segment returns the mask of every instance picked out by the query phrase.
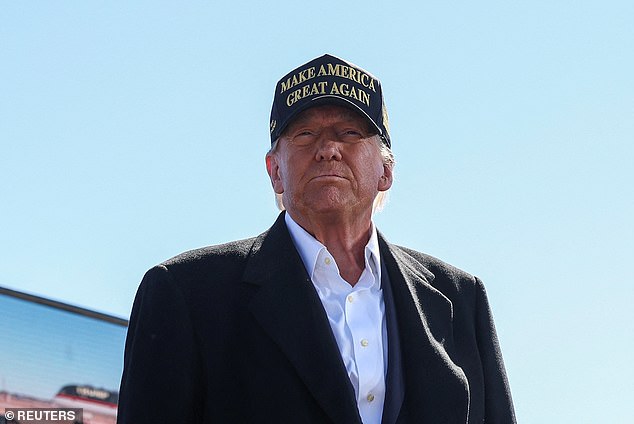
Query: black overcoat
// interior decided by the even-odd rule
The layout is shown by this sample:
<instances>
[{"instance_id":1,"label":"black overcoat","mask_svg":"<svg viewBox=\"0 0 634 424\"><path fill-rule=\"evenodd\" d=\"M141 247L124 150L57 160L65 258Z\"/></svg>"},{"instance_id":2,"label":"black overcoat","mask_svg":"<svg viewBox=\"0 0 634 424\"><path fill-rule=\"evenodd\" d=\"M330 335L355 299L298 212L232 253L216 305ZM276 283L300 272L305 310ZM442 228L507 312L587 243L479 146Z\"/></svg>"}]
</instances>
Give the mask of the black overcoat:
<instances>
[{"instance_id":1,"label":"black overcoat","mask_svg":"<svg viewBox=\"0 0 634 424\"><path fill-rule=\"evenodd\" d=\"M360 423L353 391L323 307L289 235L282 212L271 229L258 237L184 253L148 271L139 287L132 311L126 344L118 417L118 424L197 423ZM402 423L515 423L509 388L484 287L478 279L425 254L390 244L379 233L379 243L382 262L388 273L400 347L401 387L392 387L388 377L387 397L394 396L389 405L394 411L383 421Z\"/></svg>"}]
</instances>

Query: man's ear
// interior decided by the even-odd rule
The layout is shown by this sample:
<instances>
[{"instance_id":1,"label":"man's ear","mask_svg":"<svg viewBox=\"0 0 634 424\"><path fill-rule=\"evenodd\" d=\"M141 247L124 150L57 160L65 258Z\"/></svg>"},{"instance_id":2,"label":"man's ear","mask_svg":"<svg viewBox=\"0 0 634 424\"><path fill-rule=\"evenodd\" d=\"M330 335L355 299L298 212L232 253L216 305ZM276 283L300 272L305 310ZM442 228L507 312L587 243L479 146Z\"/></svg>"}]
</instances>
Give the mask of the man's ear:
<instances>
[{"instance_id":1,"label":"man's ear","mask_svg":"<svg viewBox=\"0 0 634 424\"><path fill-rule=\"evenodd\" d=\"M265 158L266 164L267 172L270 178L271 183L275 193L282 194L284 191L277 155L273 154L267 154Z\"/></svg>"},{"instance_id":2,"label":"man's ear","mask_svg":"<svg viewBox=\"0 0 634 424\"><path fill-rule=\"evenodd\" d=\"M387 191L391 186L393 182L393 168L392 164L383 164L383 175L380 177L378 185L378 191Z\"/></svg>"}]
</instances>

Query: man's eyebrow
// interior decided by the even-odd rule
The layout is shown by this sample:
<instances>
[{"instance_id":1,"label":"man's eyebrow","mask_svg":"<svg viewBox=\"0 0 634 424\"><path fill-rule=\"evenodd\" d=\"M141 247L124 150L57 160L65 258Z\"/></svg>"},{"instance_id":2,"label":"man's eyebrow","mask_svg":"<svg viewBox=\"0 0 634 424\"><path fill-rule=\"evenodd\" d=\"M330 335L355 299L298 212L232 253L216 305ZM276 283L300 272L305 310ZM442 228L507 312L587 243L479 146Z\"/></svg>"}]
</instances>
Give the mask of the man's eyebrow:
<instances>
[{"instance_id":1,"label":"man's eyebrow","mask_svg":"<svg viewBox=\"0 0 634 424\"><path fill-rule=\"evenodd\" d=\"M361 115L352 110L346 108L338 111L332 115L337 118L350 121L342 124L354 123L358 125L366 132L370 135L378 134L376 130L368 120ZM283 131L279 136L289 136L290 133L307 124L310 120L311 114L306 111L301 112L297 117L295 117L292 121Z\"/></svg>"}]
</instances>

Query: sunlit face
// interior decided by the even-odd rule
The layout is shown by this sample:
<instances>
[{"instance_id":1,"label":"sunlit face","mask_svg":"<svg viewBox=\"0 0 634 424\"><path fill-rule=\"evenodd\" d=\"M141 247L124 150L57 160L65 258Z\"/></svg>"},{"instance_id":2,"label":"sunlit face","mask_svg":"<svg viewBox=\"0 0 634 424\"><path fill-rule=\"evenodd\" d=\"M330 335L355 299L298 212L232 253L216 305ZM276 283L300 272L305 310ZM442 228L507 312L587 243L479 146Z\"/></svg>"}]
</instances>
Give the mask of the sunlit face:
<instances>
[{"instance_id":1,"label":"sunlit face","mask_svg":"<svg viewBox=\"0 0 634 424\"><path fill-rule=\"evenodd\" d=\"M378 137L369 127L367 120L357 113L345 107L326 105L311 108L299 114L291 123L280 138L276 151L266 156L267 168L275 193L282 194L284 204L289 212L306 216L310 212L317 213L342 212L349 211L358 213L371 211L373 202L378 192L388 190L392 183L392 165L384 165L380 151Z\"/></svg>"}]
</instances>

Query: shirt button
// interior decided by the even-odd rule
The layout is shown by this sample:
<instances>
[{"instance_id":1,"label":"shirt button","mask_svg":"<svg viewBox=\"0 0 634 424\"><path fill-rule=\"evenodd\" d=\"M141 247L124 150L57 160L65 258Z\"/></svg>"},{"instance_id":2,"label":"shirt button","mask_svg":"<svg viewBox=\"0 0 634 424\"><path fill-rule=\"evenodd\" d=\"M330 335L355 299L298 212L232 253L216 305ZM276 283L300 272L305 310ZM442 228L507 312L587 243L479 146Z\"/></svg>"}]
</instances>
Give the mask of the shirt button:
<instances>
[{"instance_id":1,"label":"shirt button","mask_svg":"<svg viewBox=\"0 0 634 424\"><path fill-rule=\"evenodd\" d=\"M324 261L326 265L330 265L331 263L331 259L328 257L326 257Z\"/></svg>"},{"instance_id":2,"label":"shirt button","mask_svg":"<svg viewBox=\"0 0 634 424\"><path fill-rule=\"evenodd\" d=\"M360 343L362 347L367 347L369 345L369 341L366 339L362 339Z\"/></svg>"},{"instance_id":3,"label":"shirt button","mask_svg":"<svg viewBox=\"0 0 634 424\"><path fill-rule=\"evenodd\" d=\"M367 398L366 398L368 402L373 402L373 401L375 398L375 396L371 393L367 395Z\"/></svg>"},{"instance_id":4,"label":"shirt button","mask_svg":"<svg viewBox=\"0 0 634 424\"><path fill-rule=\"evenodd\" d=\"M348 295L347 298L347 300L349 303L353 303L354 301L354 296L352 295Z\"/></svg>"}]
</instances>

